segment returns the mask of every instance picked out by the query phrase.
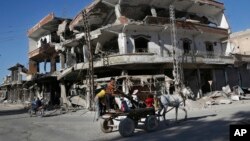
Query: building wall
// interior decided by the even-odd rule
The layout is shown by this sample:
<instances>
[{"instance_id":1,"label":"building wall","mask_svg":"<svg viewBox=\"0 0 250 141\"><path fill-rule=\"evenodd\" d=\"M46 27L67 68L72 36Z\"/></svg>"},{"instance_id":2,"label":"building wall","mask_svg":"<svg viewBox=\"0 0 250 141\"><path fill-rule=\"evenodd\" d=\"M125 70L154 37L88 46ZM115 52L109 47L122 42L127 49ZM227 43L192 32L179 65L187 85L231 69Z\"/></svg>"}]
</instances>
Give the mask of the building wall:
<instances>
[{"instance_id":1,"label":"building wall","mask_svg":"<svg viewBox=\"0 0 250 141\"><path fill-rule=\"evenodd\" d=\"M33 39L29 38L29 52L31 52L35 50L36 48L37 50L37 42Z\"/></svg>"},{"instance_id":2,"label":"building wall","mask_svg":"<svg viewBox=\"0 0 250 141\"><path fill-rule=\"evenodd\" d=\"M167 57L172 53L172 49L171 36L169 32L160 33L152 32L135 32L137 33L132 32L128 32L127 34L126 32L127 46L127 53L134 53L135 51L135 44L133 36L137 35L141 35L150 36L150 40L148 44L148 49L149 53L154 53L158 55L159 56ZM191 51L196 54L204 55L207 53L206 48L206 42L211 42L213 45L214 52L213 52L216 56L225 55L225 50L223 45L222 47L221 41L208 35L202 35L194 37L193 35L189 33L179 32L177 38L177 42L179 49L180 52L183 52L183 39L190 39L191 41ZM121 36L118 41L123 41L119 44L120 48L120 49L124 49L124 44L123 46L124 39L122 40Z\"/></svg>"},{"instance_id":3,"label":"building wall","mask_svg":"<svg viewBox=\"0 0 250 141\"><path fill-rule=\"evenodd\" d=\"M228 47L230 48L229 51L232 51L230 52L244 55L250 55L250 47L249 49L250 41L250 31L248 30L240 32L236 33L233 33L230 38L229 42L229 46Z\"/></svg>"},{"instance_id":4,"label":"building wall","mask_svg":"<svg viewBox=\"0 0 250 141\"><path fill-rule=\"evenodd\" d=\"M218 55L225 54L221 52L223 51L222 50L221 41L217 39L212 39L214 38L207 36L209 37L203 36L199 36L194 39L195 41L195 45L197 50L202 54L206 53L207 52L206 49L206 44L204 43L209 42L213 43L214 54Z\"/></svg>"},{"instance_id":5,"label":"building wall","mask_svg":"<svg viewBox=\"0 0 250 141\"><path fill-rule=\"evenodd\" d=\"M244 37L239 38L235 40L236 44L236 46L235 47L239 49L239 53L243 55L250 55L250 34Z\"/></svg>"}]
</instances>

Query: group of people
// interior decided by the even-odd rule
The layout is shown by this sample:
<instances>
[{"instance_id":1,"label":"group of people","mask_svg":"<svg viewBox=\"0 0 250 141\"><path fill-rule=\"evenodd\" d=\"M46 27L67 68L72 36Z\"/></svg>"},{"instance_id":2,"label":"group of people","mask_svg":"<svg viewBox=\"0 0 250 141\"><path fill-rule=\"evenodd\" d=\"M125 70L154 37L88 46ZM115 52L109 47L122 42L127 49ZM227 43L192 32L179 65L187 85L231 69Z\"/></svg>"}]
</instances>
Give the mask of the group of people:
<instances>
[{"instance_id":1,"label":"group of people","mask_svg":"<svg viewBox=\"0 0 250 141\"><path fill-rule=\"evenodd\" d=\"M106 85L102 85L100 88L96 89L96 95L94 99L96 104L97 118L97 119L105 113L107 109L109 111L114 109L116 104L115 103L115 96L120 95L116 93L116 85L115 78L111 78L109 83ZM148 95L147 99L144 102L148 108L153 107L154 107L154 96L152 95Z\"/></svg>"}]
</instances>

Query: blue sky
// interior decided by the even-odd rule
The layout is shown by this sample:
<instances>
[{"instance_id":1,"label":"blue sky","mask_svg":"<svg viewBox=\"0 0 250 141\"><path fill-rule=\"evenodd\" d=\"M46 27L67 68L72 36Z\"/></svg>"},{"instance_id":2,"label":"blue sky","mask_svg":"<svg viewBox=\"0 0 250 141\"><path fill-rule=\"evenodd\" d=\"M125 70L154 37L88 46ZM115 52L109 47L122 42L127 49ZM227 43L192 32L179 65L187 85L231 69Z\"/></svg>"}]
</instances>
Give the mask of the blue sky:
<instances>
[{"instance_id":1,"label":"blue sky","mask_svg":"<svg viewBox=\"0 0 250 141\"><path fill-rule=\"evenodd\" d=\"M9 73L8 68L14 65L18 62L28 67L28 57L27 53L28 47L27 30L34 25L45 16L53 11L58 17L63 17L72 18L82 9L89 3L94 0L0 0L0 15L1 19L0 26L0 83L2 82L2 78ZM250 10L249 8L250 2L249 0L219 0L225 3L226 11L226 15L233 32L244 30L250 27L250 20L249 16Z\"/></svg>"}]
</instances>

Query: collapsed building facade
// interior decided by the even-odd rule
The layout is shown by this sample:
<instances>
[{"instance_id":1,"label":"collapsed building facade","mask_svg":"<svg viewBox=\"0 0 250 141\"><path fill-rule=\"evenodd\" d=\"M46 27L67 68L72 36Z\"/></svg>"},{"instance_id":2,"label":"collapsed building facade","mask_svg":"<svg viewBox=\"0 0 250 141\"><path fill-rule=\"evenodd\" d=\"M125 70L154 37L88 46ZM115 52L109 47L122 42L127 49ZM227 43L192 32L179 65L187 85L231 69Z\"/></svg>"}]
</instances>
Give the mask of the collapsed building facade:
<instances>
[{"instance_id":1,"label":"collapsed building facade","mask_svg":"<svg viewBox=\"0 0 250 141\"><path fill-rule=\"evenodd\" d=\"M0 90L2 94L1 98L3 99L1 100L6 100L12 103L23 102L28 99L27 95L25 95L25 93L22 87L26 80L25 81L27 71L28 71L24 66L18 63L17 64L9 68L8 70L11 72L10 75L9 75L5 77L3 82L0 86Z\"/></svg>"},{"instance_id":2,"label":"collapsed building facade","mask_svg":"<svg viewBox=\"0 0 250 141\"><path fill-rule=\"evenodd\" d=\"M73 37L66 39L61 39L62 43L57 46L63 57L59 57L63 71L58 75L58 79L68 83L72 86L67 89L63 84L61 88L66 92L72 89L82 87L85 92L84 86L88 86L85 80L88 78L90 55L93 55L94 75L96 81L106 81L111 77L116 77L119 83L119 88L127 93L133 87L139 86L140 92L151 93L158 91L156 87L156 82L161 84L160 86L167 87L168 83L173 79L173 51L171 37L171 30L169 8L172 4L175 8L175 15L176 23L178 52L183 71L183 80L187 86L190 86L194 93L205 93L214 90L221 90L221 87L236 80L230 78L232 72L228 66L234 64L234 58L227 54L227 46L223 41L228 39L230 31L228 23L224 14L224 4L213 0L164 0L138 0L132 2L128 0L96 0L77 15L70 23L68 27L72 32ZM86 25L90 32L90 45L86 39ZM91 50L87 47L91 46ZM63 94L68 96L68 93Z\"/></svg>"},{"instance_id":3,"label":"collapsed building facade","mask_svg":"<svg viewBox=\"0 0 250 141\"><path fill-rule=\"evenodd\" d=\"M52 13L50 13L35 25L35 26L28 30L29 46L28 58L29 60L29 69L28 73L27 82L23 85L27 89L27 93L32 99L35 97L44 98L50 102L50 104L60 104L60 92L59 83L57 80L57 76L60 71L58 65L59 60L59 56L55 49L55 44L60 43L60 38L57 34L58 27L65 19L57 17Z\"/></svg>"}]
</instances>

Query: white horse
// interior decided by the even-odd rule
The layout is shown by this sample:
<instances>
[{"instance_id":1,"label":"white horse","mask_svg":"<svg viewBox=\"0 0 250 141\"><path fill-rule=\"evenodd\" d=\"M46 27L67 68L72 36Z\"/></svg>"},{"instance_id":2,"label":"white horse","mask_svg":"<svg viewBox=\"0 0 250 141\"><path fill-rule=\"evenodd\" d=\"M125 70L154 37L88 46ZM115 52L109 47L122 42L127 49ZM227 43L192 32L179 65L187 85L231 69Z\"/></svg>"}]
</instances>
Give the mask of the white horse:
<instances>
[{"instance_id":1,"label":"white horse","mask_svg":"<svg viewBox=\"0 0 250 141\"><path fill-rule=\"evenodd\" d=\"M177 121L178 114L178 110L179 108L182 109L185 113L185 120L187 117L187 110L185 108L185 100L189 97L193 98L195 96L189 87L183 87L181 90L180 94L176 94L178 93L172 95L168 94L164 94L160 96L161 109L160 109L158 114L159 114L164 117L164 122L166 119L166 114L168 111L168 108L169 106L173 107L173 108L169 110L169 111L175 108L175 115L176 113L175 120Z\"/></svg>"}]
</instances>

